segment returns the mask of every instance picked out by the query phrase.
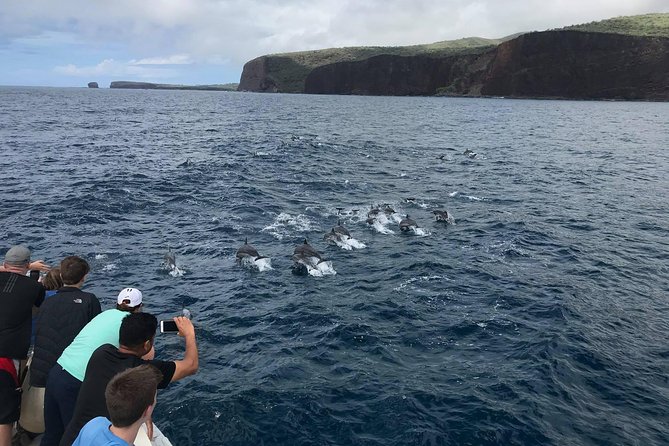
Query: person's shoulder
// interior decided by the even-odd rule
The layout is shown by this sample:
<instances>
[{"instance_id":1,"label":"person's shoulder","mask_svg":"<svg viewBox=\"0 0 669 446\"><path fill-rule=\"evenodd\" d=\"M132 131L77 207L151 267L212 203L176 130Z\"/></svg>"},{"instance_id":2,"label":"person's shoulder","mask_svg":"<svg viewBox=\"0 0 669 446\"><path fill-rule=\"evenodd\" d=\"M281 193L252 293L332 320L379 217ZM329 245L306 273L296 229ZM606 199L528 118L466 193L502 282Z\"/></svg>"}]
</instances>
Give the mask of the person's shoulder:
<instances>
[{"instance_id":1,"label":"person's shoulder","mask_svg":"<svg viewBox=\"0 0 669 446\"><path fill-rule=\"evenodd\" d=\"M0 283L5 283L10 281L13 281L24 290L29 290L40 291L44 289L41 283L37 282L32 278L28 276L12 272L2 271L4 272L0 272Z\"/></svg>"},{"instance_id":2,"label":"person's shoulder","mask_svg":"<svg viewBox=\"0 0 669 446\"><path fill-rule=\"evenodd\" d=\"M92 357L95 356L101 356L110 355L110 354L114 355L118 353L118 350L114 345L110 344L103 344L94 350L93 354L92 352Z\"/></svg>"},{"instance_id":3,"label":"person's shoulder","mask_svg":"<svg viewBox=\"0 0 669 446\"><path fill-rule=\"evenodd\" d=\"M85 427L88 426L92 428L102 427L106 428L111 425L111 421L106 418L107 417L102 416L99 416L92 419L88 422L87 422Z\"/></svg>"}]
</instances>

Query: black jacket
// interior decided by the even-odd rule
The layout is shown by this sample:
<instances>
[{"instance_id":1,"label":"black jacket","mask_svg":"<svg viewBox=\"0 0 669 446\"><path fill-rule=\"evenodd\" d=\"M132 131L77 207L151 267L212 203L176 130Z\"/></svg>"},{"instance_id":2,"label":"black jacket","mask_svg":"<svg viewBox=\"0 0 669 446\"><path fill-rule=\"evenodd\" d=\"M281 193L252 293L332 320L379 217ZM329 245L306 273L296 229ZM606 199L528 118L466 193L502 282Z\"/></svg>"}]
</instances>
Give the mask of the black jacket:
<instances>
[{"instance_id":1,"label":"black jacket","mask_svg":"<svg viewBox=\"0 0 669 446\"><path fill-rule=\"evenodd\" d=\"M66 347L70 344L85 325L102 311L98 298L94 294L85 292L73 287L65 286L59 290L57 294L46 300L40 308L37 320L34 352L31 367L31 385L45 388L48 374Z\"/></svg>"}]
</instances>

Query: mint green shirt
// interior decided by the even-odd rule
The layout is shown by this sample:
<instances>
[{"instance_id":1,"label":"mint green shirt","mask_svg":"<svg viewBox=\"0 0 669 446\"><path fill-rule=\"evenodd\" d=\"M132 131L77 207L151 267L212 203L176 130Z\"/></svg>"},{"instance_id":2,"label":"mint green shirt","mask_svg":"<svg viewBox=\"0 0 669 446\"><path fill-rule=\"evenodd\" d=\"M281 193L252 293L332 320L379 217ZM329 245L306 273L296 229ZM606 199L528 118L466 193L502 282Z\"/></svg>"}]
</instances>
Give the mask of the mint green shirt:
<instances>
[{"instance_id":1,"label":"mint green shirt","mask_svg":"<svg viewBox=\"0 0 669 446\"><path fill-rule=\"evenodd\" d=\"M114 309L109 309L99 314L88 323L79 333L68 347L63 352L57 362L60 366L74 377L83 382L87 365L92 353L99 347L105 344L111 344L117 347L119 346L119 332L122 320L126 316L131 313Z\"/></svg>"}]
</instances>

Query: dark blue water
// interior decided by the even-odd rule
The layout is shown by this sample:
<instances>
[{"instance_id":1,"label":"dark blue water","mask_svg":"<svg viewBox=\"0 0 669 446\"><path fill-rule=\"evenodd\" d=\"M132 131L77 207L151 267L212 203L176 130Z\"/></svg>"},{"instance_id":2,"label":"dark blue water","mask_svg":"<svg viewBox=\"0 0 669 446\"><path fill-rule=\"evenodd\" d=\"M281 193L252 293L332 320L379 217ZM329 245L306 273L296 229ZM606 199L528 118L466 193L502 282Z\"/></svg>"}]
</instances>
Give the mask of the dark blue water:
<instances>
[{"instance_id":1,"label":"dark blue water","mask_svg":"<svg viewBox=\"0 0 669 446\"><path fill-rule=\"evenodd\" d=\"M134 285L145 292L146 309L164 319L188 308L194 313L200 352L200 372L160 393L155 420L175 445L537 445L656 445L669 443L669 334L669 104L421 98L384 98L109 90L0 88L0 235L4 248L23 242L51 264L70 254L84 255L92 265L88 286L110 308L119 289ZM290 274L292 250L305 236L330 260L337 275L300 277ZM364 223L370 203L389 203L401 214L409 213L423 229L421 235L400 233L395 221L377 229ZM272 260L273 269L261 272L235 265L234 253L245 237ZM344 224L366 248L348 251L325 244L321 237L336 223L339 206ZM184 349L175 336L157 335L158 357L178 360ZM183 275L174 277L160 267L167 246L174 248ZM448 209L456 219L453 226L434 222L433 209ZM473 160L461 154L467 148L479 153Z\"/></svg>"}]
</instances>

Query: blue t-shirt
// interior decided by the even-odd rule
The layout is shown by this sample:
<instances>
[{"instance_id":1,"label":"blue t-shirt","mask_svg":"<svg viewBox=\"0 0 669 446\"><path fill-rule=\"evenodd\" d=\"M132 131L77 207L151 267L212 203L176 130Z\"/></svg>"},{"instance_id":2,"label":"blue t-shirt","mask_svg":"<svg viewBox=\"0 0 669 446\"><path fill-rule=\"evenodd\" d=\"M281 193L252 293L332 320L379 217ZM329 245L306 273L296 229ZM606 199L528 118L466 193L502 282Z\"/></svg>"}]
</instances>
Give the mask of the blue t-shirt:
<instances>
[{"instance_id":1,"label":"blue t-shirt","mask_svg":"<svg viewBox=\"0 0 669 446\"><path fill-rule=\"evenodd\" d=\"M127 442L113 434L110 430L111 423L106 417L96 417L88 422L82 429L74 442L71 446L130 446Z\"/></svg>"}]
</instances>

